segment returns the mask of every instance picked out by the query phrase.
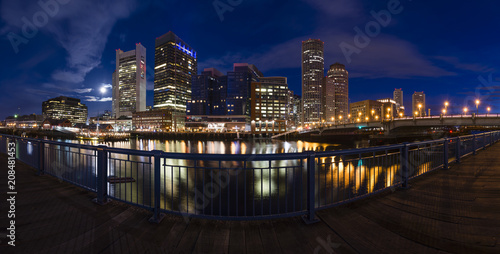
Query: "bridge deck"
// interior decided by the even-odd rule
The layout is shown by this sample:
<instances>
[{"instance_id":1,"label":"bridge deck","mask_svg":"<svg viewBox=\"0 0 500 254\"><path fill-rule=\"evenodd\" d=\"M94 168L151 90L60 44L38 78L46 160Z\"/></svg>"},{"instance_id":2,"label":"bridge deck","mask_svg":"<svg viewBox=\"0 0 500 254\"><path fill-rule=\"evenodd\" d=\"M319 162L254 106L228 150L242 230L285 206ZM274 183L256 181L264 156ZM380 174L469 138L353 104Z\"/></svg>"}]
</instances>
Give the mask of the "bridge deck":
<instances>
[{"instance_id":1,"label":"bridge deck","mask_svg":"<svg viewBox=\"0 0 500 254\"><path fill-rule=\"evenodd\" d=\"M96 195L47 176L36 177L33 169L17 161L16 247L10 249L5 238L6 214L6 180L2 180L2 201L0 253L59 253L136 252L160 253L165 252L188 253L313 253L315 249L323 253L500 253L500 163L500 145L495 145L475 156L463 159L462 164L453 166L448 170L440 170L411 182L412 186L409 190L392 191L346 205L317 212L321 222L306 226L300 218L247 222L227 222L193 219L188 224L182 217L168 216L158 225L148 223L150 212L113 201L103 207L89 201ZM6 179L6 155L0 155L1 179ZM329 252L324 248L329 241L335 252Z\"/></svg>"}]
</instances>

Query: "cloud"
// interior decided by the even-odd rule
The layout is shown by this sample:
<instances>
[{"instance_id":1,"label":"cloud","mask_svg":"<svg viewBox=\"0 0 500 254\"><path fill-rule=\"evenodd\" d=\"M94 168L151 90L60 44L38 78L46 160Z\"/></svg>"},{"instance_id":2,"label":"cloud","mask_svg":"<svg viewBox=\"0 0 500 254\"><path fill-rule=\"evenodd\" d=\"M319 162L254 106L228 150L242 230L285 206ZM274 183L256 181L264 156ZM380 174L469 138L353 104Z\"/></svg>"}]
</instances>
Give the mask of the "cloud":
<instances>
[{"instance_id":1,"label":"cloud","mask_svg":"<svg viewBox=\"0 0 500 254\"><path fill-rule=\"evenodd\" d=\"M319 11L336 18L343 17L347 17L351 18L354 16L360 16L362 9L358 1L350 0L327 0L329 1L321 0L302 0L310 5Z\"/></svg>"},{"instance_id":2,"label":"cloud","mask_svg":"<svg viewBox=\"0 0 500 254\"><path fill-rule=\"evenodd\" d=\"M94 89L90 88L84 88L82 89L74 89L73 91L77 93L89 93Z\"/></svg>"},{"instance_id":3,"label":"cloud","mask_svg":"<svg viewBox=\"0 0 500 254\"><path fill-rule=\"evenodd\" d=\"M451 56L437 56L433 58L440 61L442 61L451 65L457 69L470 71L475 72L489 72L494 71L494 68L489 67L484 65L472 63L465 63L461 62L459 58Z\"/></svg>"},{"instance_id":4,"label":"cloud","mask_svg":"<svg viewBox=\"0 0 500 254\"><path fill-rule=\"evenodd\" d=\"M102 86L102 87L107 88L112 88L112 85L111 84L107 84L103 83Z\"/></svg>"},{"instance_id":5,"label":"cloud","mask_svg":"<svg viewBox=\"0 0 500 254\"><path fill-rule=\"evenodd\" d=\"M85 99L83 100L90 102L105 102L112 101L112 98L110 97L102 97L102 98L94 96L85 96Z\"/></svg>"},{"instance_id":6,"label":"cloud","mask_svg":"<svg viewBox=\"0 0 500 254\"><path fill-rule=\"evenodd\" d=\"M40 28L41 32L48 33L55 38L56 42L62 46L66 51L66 67L56 70L51 74L54 80L72 83L80 83L84 81L86 75L95 68L100 65L102 53L106 44L108 36L115 23L120 19L128 17L136 7L136 0L117 0L101 1L97 0L79 1L72 1L63 5L59 5L59 9L48 21L46 25ZM21 17L33 17L33 14L43 10L36 2L27 0L20 0L16 1L2 1L0 15L7 25L0 30L4 32L13 30L19 32L22 25Z\"/></svg>"}]
</instances>

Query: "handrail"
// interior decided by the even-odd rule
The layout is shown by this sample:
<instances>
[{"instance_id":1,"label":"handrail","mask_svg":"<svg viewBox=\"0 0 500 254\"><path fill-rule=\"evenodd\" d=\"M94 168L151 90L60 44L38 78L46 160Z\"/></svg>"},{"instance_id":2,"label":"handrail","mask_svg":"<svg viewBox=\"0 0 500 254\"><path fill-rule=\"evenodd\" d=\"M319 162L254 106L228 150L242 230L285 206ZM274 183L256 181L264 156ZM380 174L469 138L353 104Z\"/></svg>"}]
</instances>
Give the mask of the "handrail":
<instances>
[{"instance_id":1,"label":"handrail","mask_svg":"<svg viewBox=\"0 0 500 254\"><path fill-rule=\"evenodd\" d=\"M303 215L306 222L316 222L315 211L342 204L375 194L390 188L400 187L409 188L408 180L440 168L447 169L450 162L460 163L461 158L485 148L500 140L500 130L451 138L347 150L273 154L195 154L171 153L160 151L147 151L77 144L21 137L0 134L0 152L6 152L7 139L27 141L18 143L16 156L20 160L38 169L39 174L46 173L98 194L96 201L104 205L109 198L154 211L152 221L159 222L162 212L212 219L247 220L277 218ZM79 148L75 149L62 149L53 146ZM129 155L115 157L111 154ZM79 149L85 149L93 152L84 152ZM149 158L129 157L136 156Z\"/></svg>"}]
</instances>

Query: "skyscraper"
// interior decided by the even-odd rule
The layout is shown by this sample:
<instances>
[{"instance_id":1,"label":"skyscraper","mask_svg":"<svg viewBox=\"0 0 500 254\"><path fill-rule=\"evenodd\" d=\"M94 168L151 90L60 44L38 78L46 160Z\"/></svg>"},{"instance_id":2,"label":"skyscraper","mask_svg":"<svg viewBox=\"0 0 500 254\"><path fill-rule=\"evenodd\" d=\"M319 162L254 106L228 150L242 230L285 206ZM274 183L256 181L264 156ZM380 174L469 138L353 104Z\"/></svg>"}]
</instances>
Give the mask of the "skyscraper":
<instances>
[{"instance_id":1,"label":"skyscraper","mask_svg":"<svg viewBox=\"0 0 500 254\"><path fill-rule=\"evenodd\" d=\"M426 103L425 96L424 92L415 92L412 96L412 112L414 116L425 116L426 114Z\"/></svg>"},{"instance_id":2,"label":"skyscraper","mask_svg":"<svg viewBox=\"0 0 500 254\"><path fill-rule=\"evenodd\" d=\"M164 109L172 111L172 117L174 122L173 127L174 131L184 127L184 121L186 113L187 103L191 100L192 86L192 77L197 74L197 56L195 51L187 44L171 31L155 39L155 65L154 88L154 109Z\"/></svg>"},{"instance_id":3,"label":"skyscraper","mask_svg":"<svg viewBox=\"0 0 500 254\"><path fill-rule=\"evenodd\" d=\"M403 92L401 88L399 89L395 89L395 91L393 93L393 100L396 102L397 106L403 106Z\"/></svg>"},{"instance_id":4,"label":"skyscraper","mask_svg":"<svg viewBox=\"0 0 500 254\"><path fill-rule=\"evenodd\" d=\"M323 109L322 108L322 86L324 75L324 42L318 39L311 39L302 42L302 115L302 122L304 123L321 121Z\"/></svg>"},{"instance_id":5,"label":"skyscraper","mask_svg":"<svg viewBox=\"0 0 500 254\"><path fill-rule=\"evenodd\" d=\"M250 91L252 82L258 82L260 78L264 75L258 70L256 66L252 64L242 63L235 63L233 67L233 71L227 72L227 97L226 101L227 109L227 115L243 115L250 116Z\"/></svg>"},{"instance_id":6,"label":"skyscraper","mask_svg":"<svg viewBox=\"0 0 500 254\"><path fill-rule=\"evenodd\" d=\"M395 89L395 91L393 93L393 99L396 103L397 112L398 116L404 116L404 112L405 110L403 102L403 92L401 88L399 89Z\"/></svg>"},{"instance_id":7,"label":"skyscraper","mask_svg":"<svg viewBox=\"0 0 500 254\"><path fill-rule=\"evenodd\" d=\"M192 95L191 100L188 105L187 115L214 115L219 112L219 107L225 107L225 97L221 99L221 90L224 88L220 85L219 78L224 75L218 70L214 68L206 68L201 74L193 77L192 86Z\"/></svg>"},{"instance_id":8,"label":"skyscraper","mask_svg":"<svg viewBox=\"0 0 500 254\"><path fill-rule=\"evenodd\" d=\"M348 109L349 105L348 100L348 73L346 70L344 64L336 63L331 65L324 80L322 96L323 100L323 119L328 122L333 120L337 121L341 120L340 115L343 119L347 119L349 113Z\"/></svg>"},{"instance_id":9,"label":"skyscraper","mask_svg":"<svg viewBox=\"0 0 500 254\"><path fill-rule=\"evenodd\" d=\"M134 112L146 110L146 48L137 42L136 49L125 52L120 49L116 50L116 68L113 74L113 83L112 87L113 91L113 97L112 101L113 107L113 114L117 119L121 116L129 116L131 117Z\"/></svg>"},{"instance_id":10,"label":"skyscraper","mask_svg":"<svg viewBox=\"0 0 500 254\"><path fill-rule=\"evenodd\" d=\"M171 31L155 39L155 66L154 89L154 108L169 109L176 112L185 112L187 103L191 98L191 87L192 77L197 74L197 65L196 52L176 35Z\"/></svg>"}]
</instances>

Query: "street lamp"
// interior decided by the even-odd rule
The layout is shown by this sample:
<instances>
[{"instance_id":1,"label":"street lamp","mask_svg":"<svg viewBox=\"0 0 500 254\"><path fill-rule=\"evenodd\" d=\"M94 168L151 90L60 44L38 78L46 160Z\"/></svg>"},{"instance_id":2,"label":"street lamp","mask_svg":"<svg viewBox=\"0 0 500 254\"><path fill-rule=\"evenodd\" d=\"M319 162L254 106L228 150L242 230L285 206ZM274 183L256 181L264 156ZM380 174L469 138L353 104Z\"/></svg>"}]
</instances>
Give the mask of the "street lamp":
<instances>
[{"instance_id":1,"label":"street lamp","mask_svg":"<svg viewBox=\"0 0 500 254\"><path fill-rule=\"evenodd\" d=\"M466 108L465 106L463 109L465 116L467 114L468 110L467 106Z\"/></svg>"},{"instance_id":2,"label":"street lamp","mask_svg":"<svg viewBox=\"0 0 500 254\"><path fill-rule=\"evenodd\" d=\"M487 107L487 115L488 115L491 109L490 107Z\"/></svg>"},{"instance_id":3,"label":"street lamp","mask_svg":"<svg viewBox=\"0 0 500 254\"><path fill-rule=\"evenodd\" d=\"M478 114L478 107L480 103L480 100L476 100L475 102L476 106L476 114Z\"/></svg>"},{"instance_id":4,"label":"street lamp","mask_svg":"<svg viewBox=\"0 0 500 254\"><path fill-rule=\"evenodd\" d=\"M448 105L449 107L449 103L447 100L444 104L445 108L444 110L444 114L446 114L447 110Z\"/></svg>"},{"instance_id":5,"label":"street lamp","mask_svg":"<svg viewBox=\"0 0 500 254\"><path fill-rule=\"evenodd\" d=\"M445 115L447 111L448 110L444 109L442 110L443 114L444 115Z\"/></svg>"},{"instance_id":6,"label":"street lamp","mask_svg":"<svg viewBox=\"0 0 500 254\"><path fill-rule=\"evenodd\" d=\"M422 108L422 104L418 104L419 112L418 111L419 116L422 116L421 109Z\"/></svg>"}]
</instances>

